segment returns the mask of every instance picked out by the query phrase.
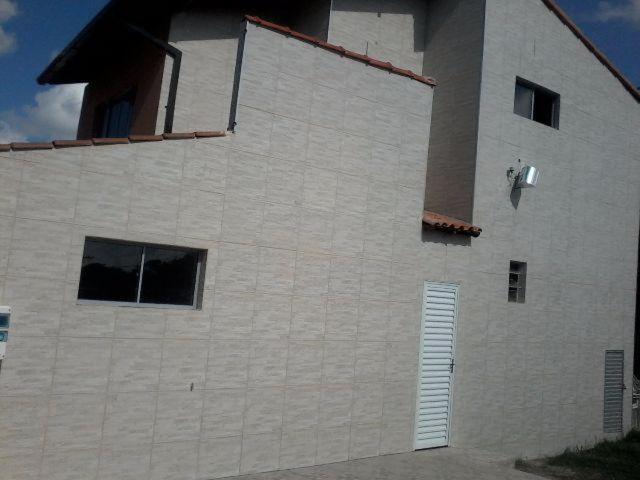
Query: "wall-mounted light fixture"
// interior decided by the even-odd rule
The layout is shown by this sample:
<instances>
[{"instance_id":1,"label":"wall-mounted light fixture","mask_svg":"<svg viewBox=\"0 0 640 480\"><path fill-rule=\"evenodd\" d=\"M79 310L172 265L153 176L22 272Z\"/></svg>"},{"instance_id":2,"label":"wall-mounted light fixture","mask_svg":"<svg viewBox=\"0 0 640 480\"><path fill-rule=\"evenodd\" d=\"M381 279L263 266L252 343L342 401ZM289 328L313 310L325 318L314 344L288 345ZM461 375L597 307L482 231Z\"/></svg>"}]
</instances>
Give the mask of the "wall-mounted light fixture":
<instances>
[{"instance_id":1,"label":"wall-mounted light fixture","mask_svg":"<svg viewBox=\"0 0 640 480\"><path fill-rule=\"evenodd\" d=\"M522 168L520 172L516 174L513 167L508 170L507 173L508 178L513 182L513 189L535 188L538 184L540 176L540 172L537 168L527 165Z\"/></svg>"}]
</instances>

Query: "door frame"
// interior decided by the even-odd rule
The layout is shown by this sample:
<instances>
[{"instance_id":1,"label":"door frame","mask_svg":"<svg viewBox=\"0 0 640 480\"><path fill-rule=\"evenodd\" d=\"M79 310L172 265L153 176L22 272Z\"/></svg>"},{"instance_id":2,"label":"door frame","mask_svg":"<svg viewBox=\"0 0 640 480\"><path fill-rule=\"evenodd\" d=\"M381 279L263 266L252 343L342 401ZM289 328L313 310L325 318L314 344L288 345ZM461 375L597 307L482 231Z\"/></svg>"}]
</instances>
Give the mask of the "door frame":
<instances>
[{"instance_id":1,"label":"door frame","mask_svg":"<svg viewBox=\"0 0 640 480\"><path fill-rule=\"evenodd\" d=\"M453 411L454 389L455 377L458 316L459 312L460 284L454 283L424 281L422 301L420 327L420 337L418 357L418 369L416 395L416 406L413 427L413 451L426 450L433 448L445 448L451 446L451 430ZM432 286L445 286L455 289L455 299L454 318L452 348L452 360L454 364L453 372L451 372L447 425L447 444L442 447L417 447L417 429L420 403L420 399L424 342L424 336L426 313L426 302L428 290Z\"/></svg>"}]
</instances>

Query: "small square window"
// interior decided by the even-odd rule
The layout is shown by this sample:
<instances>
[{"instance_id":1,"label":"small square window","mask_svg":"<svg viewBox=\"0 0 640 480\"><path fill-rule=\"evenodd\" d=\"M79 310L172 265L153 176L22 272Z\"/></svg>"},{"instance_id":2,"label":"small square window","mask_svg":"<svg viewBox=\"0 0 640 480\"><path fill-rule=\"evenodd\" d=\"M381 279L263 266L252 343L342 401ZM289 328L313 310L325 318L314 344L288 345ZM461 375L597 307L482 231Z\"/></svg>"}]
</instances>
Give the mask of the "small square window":
<instances>
[{"instance_id":1,"label":"small square window","mask_svg":"<svg viewBox=\"0 0 640 480\"><path fill-rule=\"evenodd\" d=\"M525 303L526 283L527 264L523 262L511 261L510 266L508 289L508 301L511 303Z\"/></svg>"},{"instance_id":2,"label":"small square window","mask_svg":"<svg viewBox=\"0 0 640 480\"><path fill-rule=\"evenodd\" d=\"M199 301L198 295L201 290L204 267L205 251L171 247L163 247L109 240L86 239L78 295L78 300L131 304L169 306L197 308Z\"/></svg>"},{"instance_id":3,"label":"small square window","mask_svg":"<svg viewBox=\"0 0 640 480\"><path fill-rule=\"evenodd\" d=\"M559 128L560 95L540 86L534 84L523 79L517 78L516 81L514 105L514 113L529 119L557 129Z\"/></svg>"}]
</instances>

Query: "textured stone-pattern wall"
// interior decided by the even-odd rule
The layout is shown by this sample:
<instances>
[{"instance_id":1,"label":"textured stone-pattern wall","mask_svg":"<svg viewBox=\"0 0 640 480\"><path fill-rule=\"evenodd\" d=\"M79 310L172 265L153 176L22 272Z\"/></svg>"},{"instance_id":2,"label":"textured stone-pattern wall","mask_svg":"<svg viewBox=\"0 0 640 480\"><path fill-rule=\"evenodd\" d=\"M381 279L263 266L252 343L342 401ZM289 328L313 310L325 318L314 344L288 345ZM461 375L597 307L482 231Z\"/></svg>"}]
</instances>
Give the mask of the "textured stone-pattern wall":
<instances>
[{"instance_id":1,"label":"textured stone-pattern wall","mask_svg":"<svg viewBox=\"0 0 640 480\"><path fill-rule=\"evenodd\" d=\"M172 19L168 42L183 52L174 120L174 132L216 129L228 126L238 47L238 40L244 27L243 20L244 13L241 8L224 8L198 7L178 13ZM167 104L173 61L167 57L165 68L157 127L158 133L163 131L166 112L163 107Z\"/></svg>"},{"instance_id":2,"label":"textured stone-pattern wall","mask_svg":"<svg viewBox=\"0 0 640 480\"><path fill-rule=\"evenodd\" d=\"M254 448L242 466L248 471L336 461L412 449L421 285L427 265L415 261L421 254L421 219L432 89L420 83L379 70L273 32L249 24L240 85L236 147L248 153L235 162L250 178L233 189L241 231L232 235L255 235L254 224L262 222L262 232L268 232L267 246L277 247L269 275L282 279L270 286L270 298L293 303L293 317L289 332L287 373L270 381L268 392L285 401L283 420L277 412L272 422L264 419L244 429L244 442ZM236 283L227 288L252 296L253 282ZM298 400L304 404L304 421L295 421ZM267 190L254 188L266 174ZM286 233L297 231L297 239Z\"/></svg>"},{"instance_id":3,"label":"textured stone-pattern wall","mask_svg":"<svg viewBox=\"0 0 640 480\"><path fill-rule=\"evenodd\" d=\"M348 49L385 61L390 62L399 67L410 69L418 73L422 72L423 61L425 25L427 16L427 2L420 0L333 0L332 5L329 32L329 42L343 46Z\"/></svg>"},{"instance_id":4,"label":"textured stone-pattern wall","mask_svg":"<svg viewBox=\"0 0 640 480\"><path fill-rule=\"evenodd\" d=\"M534 456L558 451L603 437L602 429L604 360L606 348L626 350L626 384L630 385L633 354L634 305L636 283L640 168L640 105L541 1L488 0L480 116L474 221L485 229L483 235L472 243L472 249L449 247L446 278L461 281L464 312L458 344L459 368L456 382L453 441L457 446L489 448L513 454ZM513 114L514 87L518 75L561 94L560 129L556 130ZM517 209L512 203L506 170L531 163L543 172L539 187L522 192ZM509 260L528 261L527 304L506 303ZM630 389L625 394L625 426L630 426ZM463 333L467 326L475 332L471 337Z\"/></svg>"},{"instance_id":5,"label":"textured stone-pattern wall","mask_svg":"<svg viewBox=\"0 0 640 480\"><path fill-rule=\"evenodd\" d=\"M412 449L421 287L428 266L441 262L435 249L422 249L420 234L432 88L257 27L249 26L236 134L222 138L0 154L0 303L14 307L7 357L0 373L0 471L6 480L203 479L337 461ZM208 253L202 311L77 305L76 298L85 236L93 236L206 249ZM265 90L258 79L274 84L274 91Z\"/></svg>"},{"instance_id":6,"label":"textured stone-pattern wall","mask_svg":"<svg viewBox=\"0 0 640 480\"><path fill-rule=\"evenodd\" d=\"M250 14L326 40L329 22L330 7L329 0L314 0L302 2L291 0L288 5L285 0L273 5L264 2L238 1L231 5L206 5L202 3L176 14L172 20L168 42L183 52L173 131L192 131L206 129L218 129L222 126L228 127L236 69L238 42L244 28L244 16ZM157 123L157 132L162 134L171 75L172 61L169 57L166 62L162 88L161 105Z\"/></svg>"},{"instance_id":7,"label":"textured stone-pattern wall","mask_svg":"<svg viewBox=\"0 0 640 480\"><path fill-rule=\"evenodd\" d=\"M434 95L432 132L429 155L429 166L425 203L427 209L469 221L473 220L474 191L478 130L478 122L484 41L484 0L434 0L429 2L424 59L424 71L438 80L439 86Z\"/></svg>"}]
</instances>

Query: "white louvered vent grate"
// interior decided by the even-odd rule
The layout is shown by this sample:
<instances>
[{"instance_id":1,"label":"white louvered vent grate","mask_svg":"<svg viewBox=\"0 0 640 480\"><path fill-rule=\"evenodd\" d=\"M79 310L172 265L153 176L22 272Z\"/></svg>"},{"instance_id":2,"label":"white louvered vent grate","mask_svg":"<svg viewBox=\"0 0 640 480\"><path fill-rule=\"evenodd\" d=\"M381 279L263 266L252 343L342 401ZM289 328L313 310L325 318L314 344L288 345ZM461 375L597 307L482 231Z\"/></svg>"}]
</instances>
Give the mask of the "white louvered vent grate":
<instances>
[{"instance_id":1,"label":"white louvered vent grate","mask_svg":"<svg viewBox=\"0 0 640 480\"><path fill-rule=\"evenodd\" d=\"M623 429L624 382L624 351L612 350L606 352L605 365L604 404L604 433L621 433Z\"/></svg>"}]
</instances>

